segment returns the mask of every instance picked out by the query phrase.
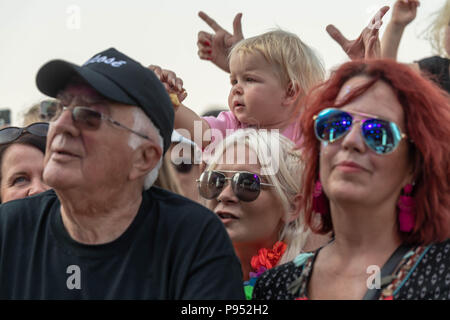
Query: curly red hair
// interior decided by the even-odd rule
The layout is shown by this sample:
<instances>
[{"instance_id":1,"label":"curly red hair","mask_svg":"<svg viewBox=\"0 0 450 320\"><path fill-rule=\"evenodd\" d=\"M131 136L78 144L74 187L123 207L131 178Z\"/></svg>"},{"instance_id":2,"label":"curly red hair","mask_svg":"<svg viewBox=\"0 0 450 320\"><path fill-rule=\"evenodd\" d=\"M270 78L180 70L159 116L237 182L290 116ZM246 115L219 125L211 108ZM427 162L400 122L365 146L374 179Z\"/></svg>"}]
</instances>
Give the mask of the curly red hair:
<instances>
[{"instance_id":1,"label":"curly red hair","mask_svg":"<svg viewBox=\"0 0 450 320\"><path fill-rule=\"evenodd\" d=\"M416 205L416 221L413 231L407 233L399 232L404 242L426 244L442 241L450 237L450 142L446 139L450 139L450 98L447 93L406 65L387 60L365 60L345 63L332 73L328 80L314 89L306 99L306 106L301 115L299 124L302 135L302 149L305 162L305 171L302 177L302 196L306 222L315 232L324 234L334 230L330 214L322 215L321 223L317 224L312 206L314 187L319 175L319 158L320 144L315 135L313 117L325 108L334 107L340 107L364 93L376 82L380 80L388 84L393 90L404 111L407 137L413 141L410 145L410 157L415 170L415 187L412 195L415 199ZM367 76L372 80L349 94L343 102L336 105L335 100L344 83L355 76Z\"/></svg>"}]
</instances>

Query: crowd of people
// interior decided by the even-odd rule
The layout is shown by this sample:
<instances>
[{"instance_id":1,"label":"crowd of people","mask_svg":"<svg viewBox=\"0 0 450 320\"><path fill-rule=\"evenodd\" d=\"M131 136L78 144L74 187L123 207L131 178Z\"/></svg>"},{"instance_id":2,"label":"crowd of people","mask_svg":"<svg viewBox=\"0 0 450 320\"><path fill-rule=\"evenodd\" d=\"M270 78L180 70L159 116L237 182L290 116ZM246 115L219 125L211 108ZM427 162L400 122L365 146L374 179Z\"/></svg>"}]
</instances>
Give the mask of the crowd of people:
<instances>
[{"instance_id":1,"label":"crowd of people","mask_svg":"<svg viewBox=\"0 0 450 320\"><path fill-rule=\"evenodd\" d=\"M153 63L147 67L112 47L93 56L80 66L63 60L51 60L40 68L35 79L39 90L50 98L31 107L24 118L23 127L7 127L0 130L0 299L279 299L283 300L336 299L369 300L450 299L450 145L445 138L450 136L450 0L440 9L429 29L436 55L408 64L395 61L403 31L420 10L418 0L397 0L381 41L378 33L389 6L381 8L356 40L349 40L332 24L325 29L352 60L332 70L328 78L317 54L295 34L279 29L244 39L240 13L234 18L232 35L202 11L198 14L215 32L198 32L198 56L230 74L229 109L200 116L182 103L187 95L182 79L173 71Z\"/></svg>"}]
</instances>

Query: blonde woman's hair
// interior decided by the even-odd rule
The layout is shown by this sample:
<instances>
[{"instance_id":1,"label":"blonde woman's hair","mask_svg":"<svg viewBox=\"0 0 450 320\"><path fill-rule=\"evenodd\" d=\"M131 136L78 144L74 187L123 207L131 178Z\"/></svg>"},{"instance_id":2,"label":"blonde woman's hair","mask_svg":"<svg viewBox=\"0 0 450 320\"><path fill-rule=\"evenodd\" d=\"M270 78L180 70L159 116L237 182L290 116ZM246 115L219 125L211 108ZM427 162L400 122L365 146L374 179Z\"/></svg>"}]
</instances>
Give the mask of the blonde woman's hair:
<instances>
[{"instance_id":1,"label":"blonde woman's hair","mask_svg":"<svg viewBox=\"0 0 450 320\"><path fill-rule=\"evenodd\" d=\"M41 106L42 100L41 102L33 104L33 105L23 112L22 119L22 126L27 126L33 123L38 122L47 122L50 120L42 113ZM56 101L53 99L46 99L45 101L51 102Z\"/></svg>"},{"instance_id":2,"label":"blonde woman's hair","mask_svg":"<svg viewBox=\"0 0 450 320\"><path fill-rule=\"evenodd\" d=\"M301 177L304 165L302 161L300 152L294 149L295 145L292 141L277 132L279 130L271 130L247 128L238 130L227 137L217 145L206 169L207 170L214 170L217 166L226 162L226 154L233 150L233 152L246 149L241 147L247 147L256 154L257 159L255 159L261 167L261 175L268 179L268 183L275 185L274 191L282 204L282 209L286 217L292 209L293 210L295 197L299 194ZM296 219L284 225L279 232L279 240L283 240L287 245L286 251L278 265L292 260L301 252L305 245L310 232L305 225L302 211ZM239 158L243 155L237 154L239 163L245 163Z\"/></svg>"},{"instance_id":3,"label":"blonde woman's hair","mask_svg":"<svg viewBox=\"0 0 450 320\"><path fill-rule=\"evenodd\" d=\"M163 158L162 165L159 171L158 176L156 180L153 185L157 186L161 188L165 189L177 194L183 195L183 191L181 187L172 164L170 156L170 152L166 152Z\"/></svg>"},{"instance_id":4,"label":"blonde woman's hair","mask_svg":"<svg viewBox=\"0 0 450 320\"><path fill-rule=\"evenodd\" d=\"M262 54L268 63L272 65L275 71L279 76L283 86L298 85L301 90L301 97L305 95L312 87L322 82L325 76L325 70L322 62L312 48L302 42L298 36L292 33L279 29L242 40L235 44L230 52L229 57L236 54L250 54L258 52Z\"/></svg>"},{"instance_id":5,"label":"blonde woman's hair","mask_svg":"<svg viewBox=\"0 0 450 320\"><path fill-rule=\"evenodd\" d=\"M433 49L436 53L442 56L449 57L449 53L445 49L445 42L446 34L445 36L446 29L450 21L450 0L446 0L444 6L433 14L434 18L432 22L429 26L425 31L426 37L430 42Z\"/></svg>"}]
</instances>

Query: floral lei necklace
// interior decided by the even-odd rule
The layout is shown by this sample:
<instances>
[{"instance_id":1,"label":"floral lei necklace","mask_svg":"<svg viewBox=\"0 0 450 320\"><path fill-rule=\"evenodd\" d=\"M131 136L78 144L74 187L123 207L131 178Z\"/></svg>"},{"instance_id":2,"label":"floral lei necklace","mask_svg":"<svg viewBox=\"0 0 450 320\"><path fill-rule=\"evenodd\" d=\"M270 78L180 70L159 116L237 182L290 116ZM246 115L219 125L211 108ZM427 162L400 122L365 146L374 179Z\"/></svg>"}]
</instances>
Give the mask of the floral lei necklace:
<instances>
[{"instance_id":1,"label":"floral lei necklace","mask_svg":"<svg viewBox=\"0 0 450 320\"><path fill-rule=\"evenodd\" d=\"M258 250L258 254L252 257L251 262L251 266L253 271L249 273L250 280L244 282L244 289L245 295L247 300L251 300L254 287L255 283L259 276L267 270L277 265L279 261L283 255L287 247L286 243L282 241L277 241L274 245L272 249L263 248Z\"/></svg>"}]
</instances>

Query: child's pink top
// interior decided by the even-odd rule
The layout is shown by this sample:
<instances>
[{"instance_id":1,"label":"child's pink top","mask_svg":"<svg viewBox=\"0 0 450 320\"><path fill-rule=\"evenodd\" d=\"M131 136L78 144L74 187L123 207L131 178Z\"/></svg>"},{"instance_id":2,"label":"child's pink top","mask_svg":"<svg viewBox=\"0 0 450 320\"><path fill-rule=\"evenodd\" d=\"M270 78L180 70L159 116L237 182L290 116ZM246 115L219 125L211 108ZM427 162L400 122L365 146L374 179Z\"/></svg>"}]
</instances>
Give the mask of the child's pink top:
<instances>
[{"instance_id":1,"label":"child's pink top","mask_svg":"<svg viewBox=\"0 0 450 320\"><path fill-rule=\"evenodd\" d=\"M211 129L216 129L220 131L223 138L232 133L238 129L253 127L242 123L233 115L231 111L223 111L216 117L211 116L202 118L207 121ZM282 133L286 137L298 145L300 141L300 134L298 134L296 129L297 121L293 121Z\"/></svg>"}]
</instances>

